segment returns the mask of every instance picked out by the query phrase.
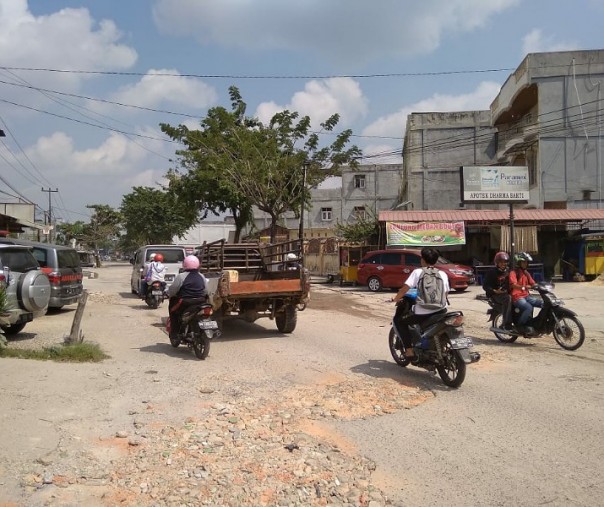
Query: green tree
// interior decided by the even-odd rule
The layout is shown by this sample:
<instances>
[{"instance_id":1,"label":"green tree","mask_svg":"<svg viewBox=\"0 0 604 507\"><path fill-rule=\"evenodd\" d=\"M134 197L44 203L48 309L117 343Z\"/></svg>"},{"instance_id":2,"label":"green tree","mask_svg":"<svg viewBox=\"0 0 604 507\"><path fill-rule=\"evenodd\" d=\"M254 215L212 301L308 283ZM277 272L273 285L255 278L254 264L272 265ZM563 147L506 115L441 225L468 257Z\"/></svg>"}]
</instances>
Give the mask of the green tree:
<instances>
[{"instance_id":1,"label":"green tree","mask_svg":"<svg viewBox=\"0 0 604 507\"><path fill-rule=\"evenodd\" d=\"M191 226L195 221L174 192L145 187L134 187L132 192L123 197L120 210L126 235L126 244L136 245L153 244L171 244L174 236L182 236Z\"/></svg>"},{"instance_id":2,"label":"green tree","mask_svg":"<svg viewBox=\"0 0 604 507\"><path fill-rule=\"evenodd\" d=\"M75 239L78 243L82 243L84 236L84 231L85 223L82 221L77 221L73 223L62 223L57 225L57 229L56 236L55 240L57 244L62 244L66 245L70 243L71 240Z\"/></svg>"},{"instance_id":3,"label":"green tree","mask_svg":"<svg viewBox=\"0 0 604 507\"><path fill-rule=\"evenodd\" d=\"M120 212L107 205L95 204L85 206L88 208L94 210L89 223L84 225L83 232L82 242L88 245L95 253L97 266L101 266L101 262L98 253L99 248L113 248L117 242L121 233L122 216Z\"/></svg>"},{"instance_id":4,"label":"green tree","mask_svg":"<svg viewBox=\"0 0 604 507\"><path fill-rule=\"evenodd\" d=\"M359 243L369 245L374 244L378 244L380 231L378 218L372 210L368 209L365 214L356 217L354 222L347 224L337 223L334 228L338 237L339 237L350 243Z\"/></svg>"},{"instance_id":5,"label":"green tree","mask_svg":"<svg viewBox=\"0 0 604 507\"><path fill-rule=\"evenodd\" d=\"M188 186L191 190L188 200L198 203L196 209L232 211L238 231L250 221L252 205L271 216L271 240L274 240L278 220L286 211L293 211L298 217L303 206L308 206L310 199L309 187L316 186L327 177L338 174L342 164L354 166L361 152L355 145L347 148L352 132L348 129L337 135L329 146L320 147L319 133L332 132L339 122L337 113L321 124L321 132L311 132L311 119L307 116L300 118L297 112L283 111L273 116L268 125L246 115L246 105L236 87L232 86L229 90L232 107L230 112L221 106L210 109L199 130L190 130L185 126L173 127L161 123L162 131L185 145L187 149L177 151L182 167L189 171L184 175L175 170L169 174L172 188L179 189L179 195L183 195L182 186Z\"/></svg>"}]
</instances>

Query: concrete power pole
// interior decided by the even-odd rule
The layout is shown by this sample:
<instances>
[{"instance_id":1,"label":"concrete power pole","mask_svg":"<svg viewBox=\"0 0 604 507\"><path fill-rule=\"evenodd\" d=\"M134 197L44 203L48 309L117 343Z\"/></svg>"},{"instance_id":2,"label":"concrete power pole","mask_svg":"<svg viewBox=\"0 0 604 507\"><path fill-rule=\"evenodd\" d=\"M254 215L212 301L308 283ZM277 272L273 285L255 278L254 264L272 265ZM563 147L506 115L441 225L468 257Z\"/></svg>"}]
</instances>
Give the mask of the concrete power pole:
<instances>
[{"instance_id":1,"label":"concrete power pole","mask_svg":"<svg viewBox=\"0 0 604 507\"><path fill-rule=\"evenodd\" d=\"M57 187L54 191L49 186L49 189L45 189L42 187L41 191L43 192L47 192L48 194L48 224L51 228L50 228L47 241L48 243L52 243L52 211L51 198L51 193L55 193L59 191Z\"/></svg>"}]
</instances>

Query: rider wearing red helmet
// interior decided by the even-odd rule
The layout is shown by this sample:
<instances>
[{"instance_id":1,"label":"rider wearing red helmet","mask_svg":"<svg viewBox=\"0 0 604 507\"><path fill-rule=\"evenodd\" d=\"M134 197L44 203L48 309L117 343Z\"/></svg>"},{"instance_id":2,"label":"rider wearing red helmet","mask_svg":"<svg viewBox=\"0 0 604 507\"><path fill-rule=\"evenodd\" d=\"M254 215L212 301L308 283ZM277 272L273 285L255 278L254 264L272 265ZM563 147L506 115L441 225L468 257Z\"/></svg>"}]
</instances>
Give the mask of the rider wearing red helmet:
<instances>
[{"instance_id":1,"label":"rider wearing red helmet","mask_svg":"<svg viewBox=\"0 0 604 507\"><path fill-rule=\"evenodd\" d=\"M158 281L161 282L162 289L165 289L165 278L166 268L163 262L164 258L161 253L152 253L149 258L150 262L145 273L144 282L141 286L141 297L145 299L147 291L152 282Z\"/></svg>"},{"instance_id":2,"label":"rider wearing red helmet","mask_svg":"<svg viewBox=\"0 0 604 507\"><path fill-rule=\"evenodd\" d=\"M184 309L192 304L196 304L201 299L207 299L206 278L199 271L199 259L194 255L190 255L184 258L182 269L168 290L169 301L170 327L170 333L171 337L176 337L181 323L180 317Z\"/></svg>"},{"instance_id":3,"label":"rider wearing red helmet","mask_svg":"<svg viewBox=\"0 0 604 507\"><path fill-rule=\"evenodd\" d=\"M509 293L509 262L510 258L506 251L500 251L493 257L494 268L487 272L483 284L483 288L490 299L497 304L501 306L502 316L502 327L507 330L511 329L511 297Z\"/></svg>"}]
</instances>

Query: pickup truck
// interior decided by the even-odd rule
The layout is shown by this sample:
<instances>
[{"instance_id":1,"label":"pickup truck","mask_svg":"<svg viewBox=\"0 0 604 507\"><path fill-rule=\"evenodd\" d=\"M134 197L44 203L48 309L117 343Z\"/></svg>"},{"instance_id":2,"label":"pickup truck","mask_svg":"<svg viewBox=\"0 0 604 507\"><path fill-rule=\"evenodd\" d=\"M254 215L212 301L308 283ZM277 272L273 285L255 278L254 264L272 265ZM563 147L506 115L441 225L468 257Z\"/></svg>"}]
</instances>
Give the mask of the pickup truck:
<instances>
[{"instance_id":1,"label":"pickup truck","mask_svg":"<svg viewBox=\"0 0 604 507\"><path fill-rule=\"evenodd\" d=\"M297 323L297 313L304 308L309 297L310 277L299 261L301 252L299 240L270 244L263 244L258 242L244 243L227 243L224 239L197 246L196 254L200 260L200 270L208 280L208 287L217 320L221 328L223 319L231 317L242 318L251 323L263 316L275 321L278 330L283 333L293 333Z\"/></svg>"}]
</instances>

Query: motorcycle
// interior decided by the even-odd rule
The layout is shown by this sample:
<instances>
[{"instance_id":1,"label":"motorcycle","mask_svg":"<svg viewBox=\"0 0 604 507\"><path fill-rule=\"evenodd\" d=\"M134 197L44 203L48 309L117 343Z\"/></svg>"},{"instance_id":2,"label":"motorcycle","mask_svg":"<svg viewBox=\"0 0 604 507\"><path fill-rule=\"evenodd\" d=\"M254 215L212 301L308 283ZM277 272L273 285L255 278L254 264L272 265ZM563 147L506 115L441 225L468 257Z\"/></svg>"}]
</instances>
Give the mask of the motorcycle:
<instances>
[{"instance_id":1,"label":"motorcycle","mask_svg":"<svg viewBox=\"0 0 604 507\"><path fill-rule=\"evenodd\" d=\"M555 340L563 349L572 351L580 348L585 339L585 331L575 312L563 307L564 302L553 293L554 284L549 282L541 282L533 286L543 301L543 305L536 317L529 321L527 325L533 328L536 333L528 335L519 327L517 321L520 314L519 310L514 307L512 311L512 318L513 322L511 330L502 329L502 319L501 308L489 298L484 296L491 308L486 311L492 325L490 329L501 342L514 343L520 335L526 338L534 338L544 335L553 334Z\"/></svg>"},{"instance_id":2,"label":"motorcycle","mask_svg":"<svg viewBox=\"0 0 604 507\"><path fill-rule=\"evenodd\" d=\"M397 364L404 367L410 364L420 367L432 372L437 372L445 385L455 388L460 387L465 379L466 373L466 365L479 361L481 354L469 350L474 346L471 338L464 335L463 322L463 312L459 311L439 313L427 318L419 325L411 326L411 332L414 342L413 349L416 357L409 358L404 355L406 349L401 334L396 325L396 318L392 319L392 325L389 335L389 346L392 356ZM416 289L410 289L398 304L397 309L404 315L411 312L417 293ZM402 309L398 309L398 305L402 305Z\"/></svg>"},{"instance_id":3,"label":"motorcycle","mask_svg":"<svg viewBox=\"0 0 604 507\"><path fill-rule=\"evenodd\" d=\"M153 281L148 285L145 297L145 301L148 306L153 309L157 309L163 302L165 297L165 283L158 281Z\"/></svg>"},{"instance_id":4,"label":"motorcycle","mask_svg":"<svg viewBox=\"0 0 604 507\"><path fill-rule=\"evenodd\" d=\"M211 339L219 337L221 333L217 322L213 317L213 308L211 304L205 301L190 305L185 309L181 315L181 325L176 337L170 337L170 343L175 349L182 343L193 349L196 357L202 360L206 358L209 354ZM167 328L169 336L170 334L170 319L168 319Z\"/></svg>"}]
</instances>

